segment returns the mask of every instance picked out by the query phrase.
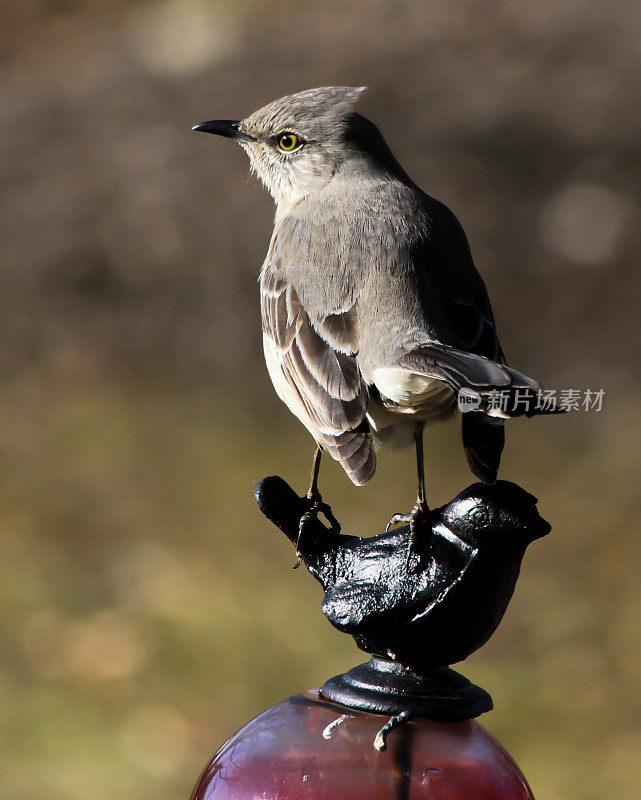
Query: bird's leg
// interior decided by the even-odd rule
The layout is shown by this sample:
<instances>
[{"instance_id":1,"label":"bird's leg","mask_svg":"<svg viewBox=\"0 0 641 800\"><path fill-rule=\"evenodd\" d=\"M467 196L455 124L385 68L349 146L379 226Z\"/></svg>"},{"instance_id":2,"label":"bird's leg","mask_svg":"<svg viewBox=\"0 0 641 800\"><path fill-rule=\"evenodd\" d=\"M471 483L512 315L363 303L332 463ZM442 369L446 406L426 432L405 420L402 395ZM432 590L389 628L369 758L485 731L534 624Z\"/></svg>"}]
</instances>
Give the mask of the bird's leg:
<instances>
[{"instance_id":1,"label":"bird's leg","mask_svg":"<svg viewBox=\"0 0 641 800\"><path fill-rule=\"evenodd\" d=\"M417 425L414 435L416 450L418 490L417 491L417 502L411 513L410 528L410 537L409 546L411 550L415 542L415 536L416 532L414 524L429 515L429 509L426 498L424 459L424 447L423 436L424 424Z\"/></svg>"},{"instance_id":2,"label":"bird's leg","mask_svg":"<svg viewBox=\"0 0 641 800\"><path fill-rule=\"evenodd\" d=\"M311 501L311 505L301 517L299 524L299 530L296 545L297 556L298 560L294 567L296 569L302 564L302 556L299 549L299 545L306 525L313 519L317 518L319 513L323 513L330 525L330 529L332 533L340 533L341 527L334 515L331 508L327 503L323 502L322 497L318 488L318 481L322 452L322 448L318 443L316 449L314 457L310 485L306 495L307 499Z\"/></svg>"},{"instance_id":3,"label":"bird's leg","mask_svg":"<svg viewBox=\"0 0 641 800\"><path fill-rule=\"evenodd\" d=\"M417 538L417 530L419 526L429 515L429 509L426 498L423 443L423 423L418 423L415 429L414 435L416 454L418 486L417 495L417 502L408 514L394 514L386 525L386 533L394 525L402 522L410 525L410 535L408 545L408 554L413 551Z\"/></svg>"}]
</instances>

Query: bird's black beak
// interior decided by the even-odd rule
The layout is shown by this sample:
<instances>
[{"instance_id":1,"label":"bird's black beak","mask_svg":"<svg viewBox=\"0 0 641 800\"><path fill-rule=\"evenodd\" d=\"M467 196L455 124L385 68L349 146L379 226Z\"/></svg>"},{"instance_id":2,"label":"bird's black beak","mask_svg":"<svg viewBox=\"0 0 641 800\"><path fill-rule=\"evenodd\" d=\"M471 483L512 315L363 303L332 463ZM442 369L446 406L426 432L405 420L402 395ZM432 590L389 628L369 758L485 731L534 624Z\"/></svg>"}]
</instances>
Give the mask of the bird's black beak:
<instances>
[{"instance_id":1,"label":"bird's black beak","mask_svg":"<svg viewBox=\"0 0 641 800\"><path fill-rule=\"evenodd\" d=\"M256 141L255 137L243 132L239 121L227 120L213 120L200 123L200 124L193 126L192 130L200 132L215 134L241 141L252 142Z\"/></svg>"}]
</instances>

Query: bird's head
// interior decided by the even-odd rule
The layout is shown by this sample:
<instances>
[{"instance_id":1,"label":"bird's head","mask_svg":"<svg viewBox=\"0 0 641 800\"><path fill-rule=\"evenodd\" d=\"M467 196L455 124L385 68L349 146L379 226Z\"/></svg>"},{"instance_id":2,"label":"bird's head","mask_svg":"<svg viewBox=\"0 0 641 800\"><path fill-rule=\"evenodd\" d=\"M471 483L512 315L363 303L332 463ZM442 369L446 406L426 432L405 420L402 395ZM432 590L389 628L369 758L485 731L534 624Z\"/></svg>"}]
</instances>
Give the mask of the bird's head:
<instances>
[{"instance_id":1,"label":"bird's head","mask_svg":"<svg viewBox=\"0 0 641 800\"><path fill-rule=\"evenodd\" d=\"M505 549L512 547L524 548L533 541L549 533L551 529L550 524L539 515L537 508L537 498L516 484L500 480L492 484L475 483L461 493L442 510L443 522L471 545L496 546Z\"/></svg>"},{"instance_id":2,"label":"bird's head","mask_svg":"<svg viewBox=\"0 0 641 800\"><path fill-rule=\"evenodd\" d=\"M322 87L287 96L268 104L241 121L220 120L205 122L194 126L194 130L221 135L236 140L248 154L252 166L278 204L291 205L311 193L321 190L346 161L367 152L388 156L393 160L379 132L373 124L353 111L354 106L365 87Z\"/></svg>"}]
</instances>

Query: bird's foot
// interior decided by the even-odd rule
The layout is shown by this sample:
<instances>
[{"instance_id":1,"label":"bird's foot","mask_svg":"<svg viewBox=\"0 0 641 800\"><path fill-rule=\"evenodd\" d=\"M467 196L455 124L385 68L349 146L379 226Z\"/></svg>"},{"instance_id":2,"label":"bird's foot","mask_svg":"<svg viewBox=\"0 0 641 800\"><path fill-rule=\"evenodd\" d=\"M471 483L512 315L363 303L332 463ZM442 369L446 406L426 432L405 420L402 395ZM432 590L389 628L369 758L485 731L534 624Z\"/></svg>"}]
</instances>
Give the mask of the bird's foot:
<instances>
[{"instance_id":1,"label":"bird's foot","mask_svg":"<svg viewBox=\"0 0 641 800\"><path fill-rule=\"evenodd\" d=\"M330 505L324 502L319 492L312 495L308 495L308 500L312 502L310 506L301 517L299 524L299 529L296 549L297 561L293 568L296 569L301 566L303 559L300 550L300 543L306 527L310 521L317 519L319 514L323 514L330 526L330 532L336 534L340 533L341 529L340 524L334 515Z\"/></svg>"},{"instance_id":2,"label":"bird's foot","mask_svg":"<svg viewBox=\"0 0 641 800\"><path fill-rule=\"evenodd\" d=\"M406 562L406 571L409 567L411 555L415 552L418 539L418 532L425 524L429 524L431 515L429 507L424 503L417 502L410 512L406 514L397 513L392 516L388 522L386 528L386 533L395 525L400 523L409 524L410 532L408 543Z\"/></svg>"},{"instance_id":3,"label":"bird's foot","mask_svg":"<svg viewBox=\"0 0 641 800\"><path fill-rule=\"evenodd\" d=\"M424 524L430 520L431 513L429 507L423 503L416 503L410 512L405 514L399 513L393 515L388 522L386 526L385 532L388 532L395 525L400 523L409 524L410 530L410 548L416 543L418 529Z\"/></svg>"}]
</instances>

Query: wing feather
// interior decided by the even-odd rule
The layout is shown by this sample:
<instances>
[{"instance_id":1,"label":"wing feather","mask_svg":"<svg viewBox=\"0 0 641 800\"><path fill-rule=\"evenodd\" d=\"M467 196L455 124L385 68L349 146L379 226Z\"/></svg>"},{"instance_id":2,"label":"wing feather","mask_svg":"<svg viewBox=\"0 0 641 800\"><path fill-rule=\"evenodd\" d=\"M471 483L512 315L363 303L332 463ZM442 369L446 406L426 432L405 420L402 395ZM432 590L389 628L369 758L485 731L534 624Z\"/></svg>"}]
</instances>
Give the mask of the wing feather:
<instances>
[{"instance_id":1,"label":"wing feather","mask_svg":"<svg viewBox=\"0 0 641 800\"><path fill-rule=\"evenodd\" d=\"M272 379L279 395L315 438L343 467L353 482L359 485L366 482L374 474L376 462L371 435L363 427L367 402L367 389L357 364L355 340L356 313L353 307L318 316L312 320L294 286L278 268L278 262L272 263L268 260L261 275L261 307L266 356Z\"/></svg>"},{"instance_id":2,"label":"wing feather","mask_svg":"<svg viewBox=\"0 0 641 800\"><path fill-rule=\"evenodd\" d=\"M425 283L425 298L430 304L427 315L435 320L435 334L439 341L452 347L491 359L500 363L505 363L487 290L483 281L474 264L465 232L454 214L443 204L431 197L425 196L431 223L429 236L418 242L412 258Z\"/></svg>"}]
</instances>

